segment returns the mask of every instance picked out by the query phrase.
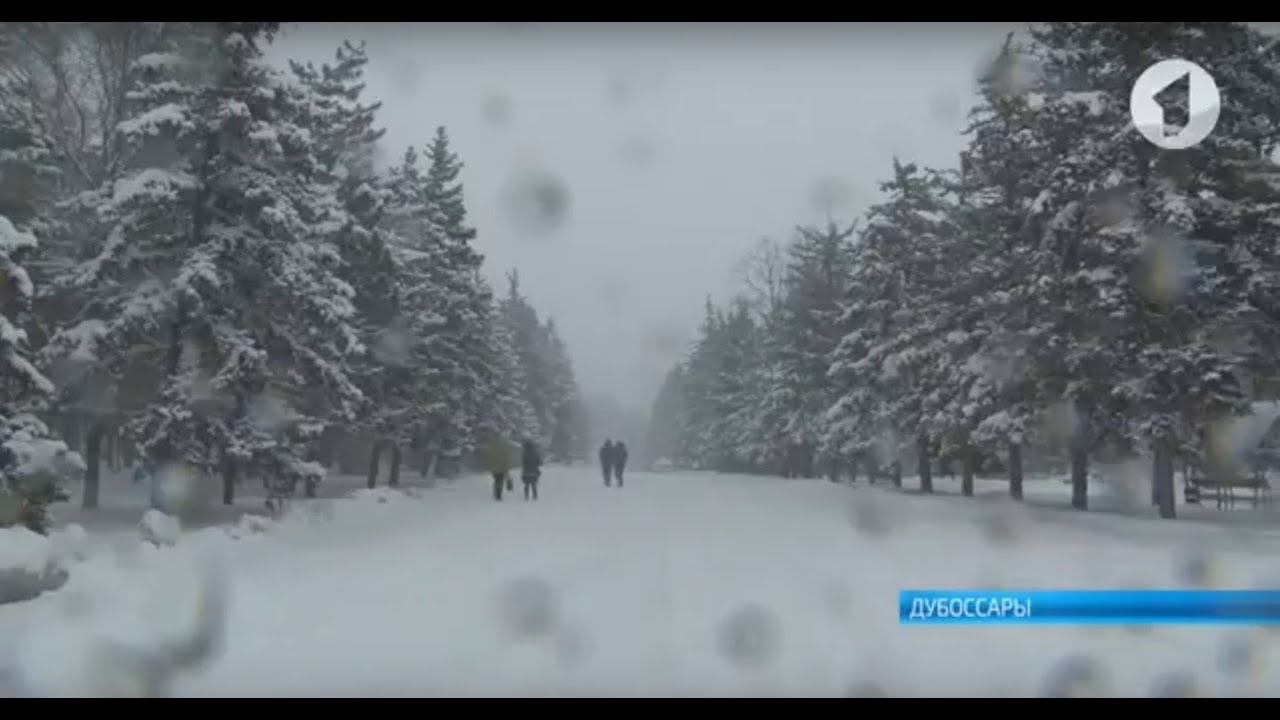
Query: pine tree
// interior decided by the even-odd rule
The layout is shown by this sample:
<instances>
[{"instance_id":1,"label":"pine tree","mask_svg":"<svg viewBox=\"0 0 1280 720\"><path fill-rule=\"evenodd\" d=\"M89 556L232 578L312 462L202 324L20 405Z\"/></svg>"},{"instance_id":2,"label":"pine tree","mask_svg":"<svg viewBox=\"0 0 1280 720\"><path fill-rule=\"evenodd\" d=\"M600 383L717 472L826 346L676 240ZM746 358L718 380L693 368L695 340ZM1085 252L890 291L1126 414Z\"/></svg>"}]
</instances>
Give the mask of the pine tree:
<instances>
[{"instance_id":1,"label":"pine tree","mask_svg":"<svg viewBox=\"0 0 1280 720\"><path fill-rule=\"evenodd\" d=\"M511 336L511 341L521 372L524 376L525 398L536 419L538 431L535 439L541 447L549 447L554 424L549 389L551 385L549 369L544 361L546 356L542 349L543 337L541 323L536 312L521 293L518 272L513 271L508 274L508 292L500 304L501 313Z\"/></svg>"},{"instance_id":2,"label":"pine tree","mask_svg":"<svg viewBox=\"0 0 1280 720\"><path fill-rule=\"evenodd\" d=\"M826 378L829 358L839 341L837 321L840 311L839 302L845 293L851 258L848 243L855 226L841 228L830 221L825 228L800 227L787 249L788 264L779 315L770 326L772 332L770 376L768 380L773 406L768 413L776 425L770 434L781 439L784 452L789 459L787 473L813 477L820 464L830 467L837 454L819 464L822 431L821 416L833 401Z\"/></svg>"},{"instance_id":3,"label":"pine tree","mask_svg":"<svg viewBox=\"0 0 1280 720\"><path fill-rule=\"evenodd\" d=\"M457 410L460 421L455 431L458 441L458 453L465 452L476 445L475 425L483 411L482 405L491 391L485 384L486 354L492 340L486 333L485 320L492 302L492 293L479 274L484 258L471 246L477 232L468 225L464 189L460 177L464 165L450 147L445 127L438 127L435 136L426 149L427 168L423 181L423 193L432 218L441 231L443 251L440 280L445 289L444 298L448 304L442 311L450 320L449 331L457 348L456 364L449 370L453 385L461 390Z\"/></svg>"},{"instance_id":4,"label":"pine tree","mask_svg":"<svg viewBox=\"0 0 1280 720\"><path fill-rule=\"evenodd\" d=\"M548 319L542 327L542 347L544 355L543 361L548 370L551 431L548 447L548 457L566 462L581 443L574 436L576 429L573 417L578 410L579 394L574 377L573 366L553 319Z\"/></svg>"},{"instance_id":5,"label":"pine tree","mask_svg":"<svg viewBox=\"0 0 1280 720\"><path fill-rule=\"evenodd\" d=\"M381 400L379 435L391 438L395 448L410 439L431 458L456 452L456 434L452 429L457 421L458 388L451 385L446 371L457 352L449 336L449 318L443 313L446 306L440 272L445 263L443 231L433 220L422 190L423 184L417 151L409 146L386 182L389 195L386 211L386 225L390 232L399 293L398 315L387 340L393 344L393 357L381 374L378 396ZM376 474L376 462L381 445L377 443L372 457L370 483Z\"/></svg>"},{"instance_id":6,"label":"pine tree","mask_svg":"<svg viewBox=\"0 0 1280 720\"><path fill-rule=\"evenodd\" d=\"M414 439L405 437L396 398L396 384L406 378L388 379L402 369L404 339L396 319L399 311L398 280L390 233L383 223L389 192L373 168L374 147L386 132L376 126L376 115L382 103L362 103L364 69L368 62L364 44L345 42L335 51L334 64L313 65L290 62L293 75L315 98L304 121L316 142L317 159L328 182L335 184L337 195L348 215L348 223L335 238L342 260L338 275L354 289L353 305L357 313L356 321L366 352L353 360L353 372L371 405L355 426L329 428L323 449L343 435L354 432L373 433L370 482L375 482L380 454L389 442L393 454L391 484L397 483L402 443Z\"/></svg>"},{"instance_id":7,"label":"pine tree","mask_svg":"<svg viewBox=\"0 0 1280 720\"><path fill-rule=\"evenodd\" d=\"M759 380L769 368L765 364L765 337L751 310L749 301L740 295L733 297L727 319L723 361L726 365L721 381L722 406L726 415L718 425L724 454L735 472L755 472L760 470L766 458L758 441L763 429L756 411L761 404L763 386Z\"/></svg>"},{"instance_id":8,"label":"pine tree","mask_svg":"<svg viewBox=\"0 0 1280 720\"><path fill-rule=\"evenodd\" d=\"M750 360L749 397L743 398L740 422L742 452L756 470L786 474L787 453L792 444L787 433L787 415L793 406L791 388L783 382L783 365L788 349L786 345L786 324L788 320L788 248L766 239L746 258L743 268L745 291L743 298L752 311L756 327Z\"/></svg>"},{"instance_id":9,"label":"pine tree","mask_svg":"<svg viewBox=\"0 0 1280 720\"><path fill-rule=\"evenodd\" d=\"M332 240L347 222L333 185L328 182L305 124L315 96L305 87L290 83L263 62L258 44L272 37L271 23L221 23L214 26L163 25L152 40L154 51L136 63L138 76L129 95L130 115L118 128L134 159L119 179L98 191L95 256L68 273L64 285L93 300L96 321L60 334L61 345L75 347L89 334L102 355L118 357L156 333L163 333L159 375L163 383L160 397L133 426L152 471L176 462L204 474L222 471L224 501L230 502L238 475L262 478L273 496L289 495L299 480L317 482L324 470L308 460L315 437L327 421L351 421L364 398L348 376L347 358L362 348L352 320L351 287L335 275L340 260Z\"/></svg>"},{"instance_id":10,"label":"pine tree","mask_svg":"<svg viewBox=\"0 0 1280 720\"><path fill-rule=\"evenodd\" d=\"M48 145L56 146L61 171L57 210L45 215L37 234L42 240L37 363L57 379L57 392L46 415L74 445L84 448L86 464L82 501L85 508L97 507L103 445L114 452L121 419L139 413L157 392L153 353L148 353L146 333L135 334L129 353L122 344L111 346L120 336L98 340L110 327L127 327L136 319L105 310L148 278L136 268L148 264L147 248L126 246L122 234L100 243L113 213L114 184L121 180L125 163L160 165L159 154L172 155L177 148L136 147L124 141L113 125L125 113L126 95L143 68L138 63L156 64L173 35L192 30L185 24L72 24L25 26L9 30L30 34L39 49L25 73L28 91L40 95L38 113L50 127ZM138 188L125 181L120 186L121 202ZM139 253L122 261L122 257L135 250Z\"/></svg>"},{"instance_id":11,"label":"pine tree","mask_svg":"<svg viewBox=\"0 0 1280 720\"><path fill-rule=\"evenodd\" d=\"M1131 70L1167 56L1193 56L1222 73L1227 87L1252 88L1273 79L1275 70L1256 56L1264 38L1242 24L1216 23L1077 24L1053 23L1033 33L1043 77L1036 101L1041 108L1038 132L1087 138L1043 182L1044 212L1064 270L1056 284L1062 310L1059 376L1066 378L1066 393L1082 407L1094 436L1125 447L1149 450L1156 465L1154 496L1164 517L1173 517L1172 455L1182 446L1190 445L1210 418L1246 411L1240 373L1244 358L1205 339L1243 329L1250 346L1247 298L1239 291L1250 282L1235 262L1238 224L1222 217L1232 214L1230 193L1241 162L1257 161L1265 154L1255 121L1222 123L1202 146L1183 152L1161 152L1135 133L1109 134L1100 129L1125 120ZM1274 103L1267 97L1244 101L1241 118L1266 114ZM1076 461L1074 504L1085 507L1083 472ZM1098 212L1114 196L1123 197L1124 213Z\"/></svg>"},{"instance_id":12,"label":"pine tree","mask_svg":"<svg viewBox=\"0 0 1280 720\"><path fill-rule=\"evenodd\" d=\"M725 310L714 307L708 298L705 319L685 365L683 416L680 423L683 439L679 453L681 464L694 468L733 472L749 471L755 467L754 447L751 436L755 429L753 412L757 404L758 387L754 383L759 356L759 338L747 299L739 297Z\"/></svg>"},{"instance_id":13,"label":"pine tree","mask_svg":"<svg viewBox=\"0 0 1280 720\"><path fill-rule=\"evenodd\" d=\"M1211 466L1224 461L1213 440L1220 421L1248 410L1247 398L1276 395L1274 356L1280 347L1274 244L1280 171L1275 170L1280 100L1266 89L1280 79L1280 52L1262 36L1240 23L1047 23L1021 45L1009 40L981 85L958 175L898 161L845 266L835 273L843 294L838 315L816 300L812 261L794 263L783 302L755 303L754 322L744 324L735 304L720 309L708 302L702 327L681 369L681 462L719 468L769 465L791 443L819 434L824 454L881 466L914 452L924 490L932 489L932 460L963 460L962 491L969 495L983 455L1007 452L1012 494L1020 497L1023 447L1051 453L1055 439L1048 419L1066 407L1074 418L1067 439L1075 507L1087 508L1089 454L1146 452L1153 459L1153 499L1166 518L1174 515L1173 457L1200 453ZM1128 95L1138 70L1166 57L1189 57L1209 68L1226 96L1245 98L1197 149L1162 153L1128 127ZM816 425L806 407L826 404L825 425ZM1215 471L1239 472L1239 458L1227 458ZM813 240L802 236L789 248L793 258ZM749 378L750 389L734 385L726 377ZM1019 68L1035 65L1035 75L1017 78Z\"/></svg>"},{"instance_id":14,"label":"pine tree","mask_svg":"<svg viewBox=\"0 0 1280 720\"><path fill-rule=\"evenodd\" d=\"M428 203L436 214L433 218L444 230L446 237L455 251L461 257L457 260L462 264L479 261L473 259L474 253L469 244L476 236L475 230L467 225L463 186L460 177L463 165L457 154L451 150L446 129L440 125L426 150L425 155L429 163L425 181L425 191Z\"/></svg>"},{"instance_id":15,"label":"pine tree","mask_svg":"<svg viewBox=\"0 0 1280 720\"><path fill-rule=\"evenodd\" d=\"M1047 143L1029 130L1036 117L1028 95L1008 91L999 69L1018 62L1020 50L1009 36L991 70L980 79L979 102L970 114L970 142L962 157L956 218L969 255L962 261L969 272L970 289L957 298L973 309L976 348L952 367L956 396L971 401L972 412L964 417L972 444L989 452L1007 452L1011 496L1022 498L1023 449L1035 438L1040 416L1058 399L1043 394L1028 356L1033 346L1044 342L1045 327L1035 319L1047 315L1047 298L1030 279L1043 251L1028 220L1039 192L1035 184L1038 168L1051 161L1046 152Z\"/></svg>"},{"instance_id":16,"label":"pine tree","mask_svg":"<svg viewBox=\"0 0 1280 720\"><path fill-rule=\"evenodd\" d=\"M664 459L673 463L678 456L681 433L681 420L683 415L684 391L685 380L683 367L679 363L669 370L657 395L650 413L645 442L650 462L655 462Z\"/></svg>"},{"instance_id":17,"label":"pine tree","mask_svg":"<svg viewBox=\"0 0 1280 720\"><path fill-rule=\"evenodd\" d=\"M191 248L190 217L199 182L186 158L196 156L197 134L189 114L210 71L206 49L198 47L209 29L184 23L158 23L139 28L134 40L139 52L127 69L114 149L116 160L99 186L74 195L67 204L69 238L54 251L57 270L46 298L46 310L56 319L65 318L42 351L43 361L62 377L63 405L71 411L70 420L89 419L87 471L84 504L91 508L97 504L100 438L105 420L113 410L135 423L159 397L169 361L181 348L154 342L154 337L172 328L172 310L182 292L170 280L178 275Z\"/></svg>"},{"instance_id":18,"label":"pine tree","mask_svg":"<svg viewBox=\"0 0 1280 720\"><path fill-rule=\"evenodd\" d=\"M78 457L53 435L36 414L54 392L54 386L28 359L23 321L27 314L33 290L28 276L20 263L22 256L36 247L35 236L18 230L5 216L0 215L0 276L8 287L4 305L0 307L0 366L4 370L0 386L0 527L20 525L42 534L49 530L48 508L51 504L69 499L64 484L71 470L84 469Z\"/></svg>"},{"instance_id":19,"label":"pine tree","mask_svg":"<svg viewBox=\"0 0 1280 720\"><path fill-rule=\"evenodd\" d=\"M32 364L26 328L30 324L34 287L22 263L37 249L37 239L30 229L47 226L42 220L51 186L59 177L51 139L38 120L30 94L11 80L0 75L0 94L7 99L0 111L0 528L18 524L43 534L49 527L48 507L53 503L68 499L64 483L72 470L83 469L78 457L46 427L36 414L46 409L55 391L54 384Z\"/></svg>"},{"instance_id":20,"label":"pine tree","mask_svg":"<svg viewBox=\"0 0 1280 720\"><path fill-rule=\"evenodd\" d=\"M480 417L475 430L476 439L482 441L487 438L497 436L513 441L539 437L541 433L537 417L528 401L527 380L514 343L512 330L498 303L493 303L483 325L485 337L490 341L483 354L486 370L482 378L486 393Z\"/></svg>"},{"instance_id":21,"label":"pine tree","mask_svg":"<svg viewBox=\"0 0 1280 720\"><path fill-rule=\"evenodd\" d=\"M714 449L714 440L711 434L711 428L715 418L714 393L715 352L721 320L720 314L708 297L704 307L704 318L684 364L685 374L683 411L680 424L682 430L678 461L683 466L695 469L709 469Z\"/></svg>"},{"instance_id":22,"label":"pine tree","mask_svg":"<svg viewBox=\"0 0 1280 720\"><path fill-rule=\"evenodd\" d=\"M947 183L937 172L920 170L915 164L894 161L894 177L881 185L888 198L868 212L868 223L856 246L851 279L841 318L842 338L831 355L830 377L836 384L837 399L827 414L831 424L826 444L842 454L863 459L874 457L876 466L897 463L905 449L899 446L902 439L911 439L923 491L932 492L931 456L937 452L934 419L937 405L927 384L937 365L937 351L929 343L936 336L929 301L948 280L937 253L942 239L953 234Z\"/></svg>"}]
</instances>

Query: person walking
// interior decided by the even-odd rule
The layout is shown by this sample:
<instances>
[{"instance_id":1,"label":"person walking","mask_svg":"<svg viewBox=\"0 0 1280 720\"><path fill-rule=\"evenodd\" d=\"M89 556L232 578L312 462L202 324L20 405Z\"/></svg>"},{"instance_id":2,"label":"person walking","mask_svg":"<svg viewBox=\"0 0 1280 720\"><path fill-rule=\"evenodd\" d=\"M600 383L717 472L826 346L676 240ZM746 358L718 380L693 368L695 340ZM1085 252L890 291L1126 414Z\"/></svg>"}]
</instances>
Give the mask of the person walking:
<instances>
[{"instance_id":1,"label":"person walking","mask_svg":"<svg viewBox=\"0 0 1280 720\"><path fill-rule=\"evenodd\" d=\"M620 440L615 443L613 449L614 457L613 461L614 473L617 484L620 489L623 485L623 475L628 457L628 452L625 443Z\"/></svg>"},{"instance_id":2,"label":"person walking","mask_svg":"<svg viewBox=\"0 0 1280 720\"><path fill-rule=\"evenodd\" d=\"M481 449L481 457L482 463L493 479L493 499L501 502L504 488L511 489L513 483L509 475L512 466L510 452L507 444L502 438L495 436L488 441Z\"/></svg>"},{"instance_id":3,"label":"person walking","mask_svg":"<svg viewBox=\"0 0 1280 720\"><path fill-rule=\"evenodd\" d=\"M614 463L614 447L611 439L606 439L599 451L599 457L605 485L607 487L611 486Z\"/></svg>"},{"instance_id":4,"label":"person walking","mask_svg":"<svg viewBox=\"0 0 1280 720\"><path fill-rule=\"evenodd\" d=\"M538 488L541 472L542 458L536 446L532 440L527 439L523 441L521 478L523 485L525 500L532 499L536 501L538 497Z\"/></svg>"}]
</instances>

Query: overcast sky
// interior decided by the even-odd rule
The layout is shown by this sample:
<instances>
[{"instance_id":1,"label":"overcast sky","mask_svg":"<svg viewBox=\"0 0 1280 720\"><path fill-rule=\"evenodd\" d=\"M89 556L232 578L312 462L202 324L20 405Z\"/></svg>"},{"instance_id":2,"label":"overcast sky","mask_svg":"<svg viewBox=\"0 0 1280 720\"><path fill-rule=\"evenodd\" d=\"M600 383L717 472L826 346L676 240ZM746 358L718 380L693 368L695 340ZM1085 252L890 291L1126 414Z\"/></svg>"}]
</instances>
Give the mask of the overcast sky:
<instances>
[{"instance_id":1,"label":"overcast sky","mask_svg":"<svg viewBox=\"0 0 1280 720\"><path fill-rule=\"evenodd\" d=\"M586 393L610 396L636 410L646 412L664 372L674 362L697 327L706 295L724 299L732 289L734 264L764 236L785 237L797 223L821 221L817 187L846 185L850 192L838 215L851 219L877 198L877 182L886 175L893 153L933 165L955 165L978 66L1019 23L925 24L523 24L308 23L290 25L271 50L272 57L327 61L342 38L369 42L368 97L382 100L386 150L397 157L407 145L424 146L438 125L446 125L466 166L463 177L478 246L499 293L506 290L505 271L518 267L524 292L560 325ZM533 172L558 179L568 197L564 218L548 233L509 209L508 189Z\"/></svg>"}]
</instances>

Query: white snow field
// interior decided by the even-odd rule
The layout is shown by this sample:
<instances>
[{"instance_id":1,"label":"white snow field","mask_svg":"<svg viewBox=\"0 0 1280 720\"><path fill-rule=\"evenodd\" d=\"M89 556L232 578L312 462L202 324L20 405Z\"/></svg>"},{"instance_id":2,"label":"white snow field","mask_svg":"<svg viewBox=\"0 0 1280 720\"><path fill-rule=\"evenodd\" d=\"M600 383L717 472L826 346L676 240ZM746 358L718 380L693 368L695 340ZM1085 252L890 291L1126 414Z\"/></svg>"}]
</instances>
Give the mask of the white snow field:
<instances>
[{"instance_id":1,"label":"white snow field","mask_svg":"<svg viewBox=\"0 0 1280 720\"><path fill-rule=\"evenodd\" d=\"M1280 661L1274 636L1259 628L1171 627L899 626L896 594L903 588L995 587L1074 588L1280 585L1274 572L1280 532L1254 523L1230 526L1191 519L1176 522L1021 506L1002 501L1003 485L983 481L977 499L955 497L957 482L939 479L940 496L924 497L861 484L693 473L631 473L624 489L604 488L594 468L549 467L537 503L512 496L495 504L486 478L471 477L430 489L358 491L348 500L298 501L283 521L252 520L185 533L174 548L83 538L69 551L71 579L61 590L0 608L0 685L29 696L141 693L132 665L122 661L191 632L197 577L212 557L226 573L229 605L215 660L176 679L169 692L182 696L799 696L1274 695L1280 693ZM1067 490L1057 481L1028 482L1028 498L1060 497Z\"/></svg>"}]
</instances>

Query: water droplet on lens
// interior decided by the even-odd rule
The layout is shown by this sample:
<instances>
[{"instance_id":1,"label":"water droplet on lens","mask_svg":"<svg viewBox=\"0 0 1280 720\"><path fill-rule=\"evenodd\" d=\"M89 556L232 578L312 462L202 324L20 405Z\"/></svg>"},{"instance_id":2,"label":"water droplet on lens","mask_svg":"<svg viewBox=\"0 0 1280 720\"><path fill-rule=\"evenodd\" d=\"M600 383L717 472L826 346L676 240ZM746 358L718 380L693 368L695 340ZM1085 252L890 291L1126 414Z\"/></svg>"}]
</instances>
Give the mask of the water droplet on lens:
<instances>
[{"instance_id":1,"label":"water droplet on lens","mask_svg":"<svg viewBox=\"0 0 1280 720\"><path fill-rule=\"evenodd\" d=\"M1148 696L1155 698L1186 698L1197 697L1200 693L1196 683L1194 675L1187 671L1175 670L1158 676L1153 680Z\"/></svg>"},{"instance_id":2,"label":"water droplet on lens","mask_svg":"<svg viewBox=\"0 0 1280 720\"><path fill-rule=\"evenodd\" d=\"M572 667L580 665L586 657L587 649L586 639L582 632L574 628L567 628L561 630L557 635L555 648L557 660L565 667Z\"/></svg>"},{"instance_id":3,"label":"water droplet on lens","mask_svg":"<svg viewBox=\"0 0 1280 720\"><path fill-rule=\"evenodd\" d=\"M526 577L509 582L499 593L499 611L502 624L512 634L518 637L534 637L550 634L559 623L559 604L556 591L548 582L536 577Z\"/></svg>"},{"instance_id":4,"label":"water droplet on lens","mask_svg":"<svg viewBox=\"0 0 1280 720\"><path fill-rule=\"evenodd\" d=\"M1023 507L1010 499L1001 498L984 502L979 510L978 521L982 533L988 542L998 545L1012 545L1024 531Z\"/></svg>"},{"instance_id":5,"label":"water droplet on lens","mask_svg":"<svg viewBox=\"0 0 1280 720\"><path fill-rule=\"evenodd\" d=\"M730 664L743 668L756 668L769 664L775 658L780 646L781 627L773 614L766 608L758 606L747 606L731 612L721 624L718 636L718 646L721 656Z\"/></svg>"},{"instance_id":6,"label":"water droplet on lens","mask_svg":"<svg viewBox=\"0 0 1280 720\"><path fill-rule=\"evenodd\" d=\"M1105 694L1107 688L1106 675L1103 667L1093 658L1078 655L1063 658L1054 663L1047 672L1042 686L1041 696L1061 698L1076 697L1099 697Z\"/></svg>"},{"instance_id":7,"label":"water droplet on lens","mask_svg":"<svg viewBox=\"0 0 1280 720\"><path fill-rule=\"evenodd\" d=\"M1174 576L1176 581L1183 585L1195 588L1209 588L1214 584L1215 564L1212 555L1202 546L1197 545L1185 548L1174 559Z\"/></svg>"},{"instance_id":8,"label":"water droplet on lens","mask_svg":"<svg viewBox=\"0 0 1280 720\"><path fill-rule=\"evenodd\" d=\"M850 522L858 533L871 537L881 537L889 533L891 526L886 504L880 501L875 495L875 490L868 490L857 491L848 506L848 516Z\"/></svg>"},{"instance_id":9,"label":"water droplet on lens","mask_svg":"<svg viewBox=\"0 0 1280 720\"><path fill-rule=\"evenodd\" d=\"M512 103L506 95L497 92L485 98L482 107L482 114L486 122L496 127L505 127L510 124L512 116Z\"/></svg>"},{"instance_id":10,"label":"water droplet on lens","mask_svg":"<svg viewBox=\"0 0 1280 720\"><path fill-rule=\"evenodd\" d=\"M1222 674L1242 677L1250 675L1258 663L1258 649L1256 644L1249 636L1242 634L1232 634L1223 637L1219 644L1217 652L1217 668Z\"/></svg>"},{"instance_id":11,"label":"water droplet on lens","mask_svg":"<svg viewBox=\"0 0 1280 720\"><path fill-rule=\"evenodd\" d=\"M883 686L875 680L865 679L859 679L850 683L844 694L845 697L854 698L885 698L890 696Z\"/></svg>"},{"instance_id":12,"label":"water droplet on lens","mask_svg":"<svg viewBox=\"0 0 1280 720\"><path fill-rule=\"evenodd\" d=\"M529 235L544 236L559 228L566 219L569 211L569 192L567 186L558 178L546 172L531 172L515 180L508 188L506 194L506 203L510 219L517 229Z\"/></svg>"}]
</instances>

